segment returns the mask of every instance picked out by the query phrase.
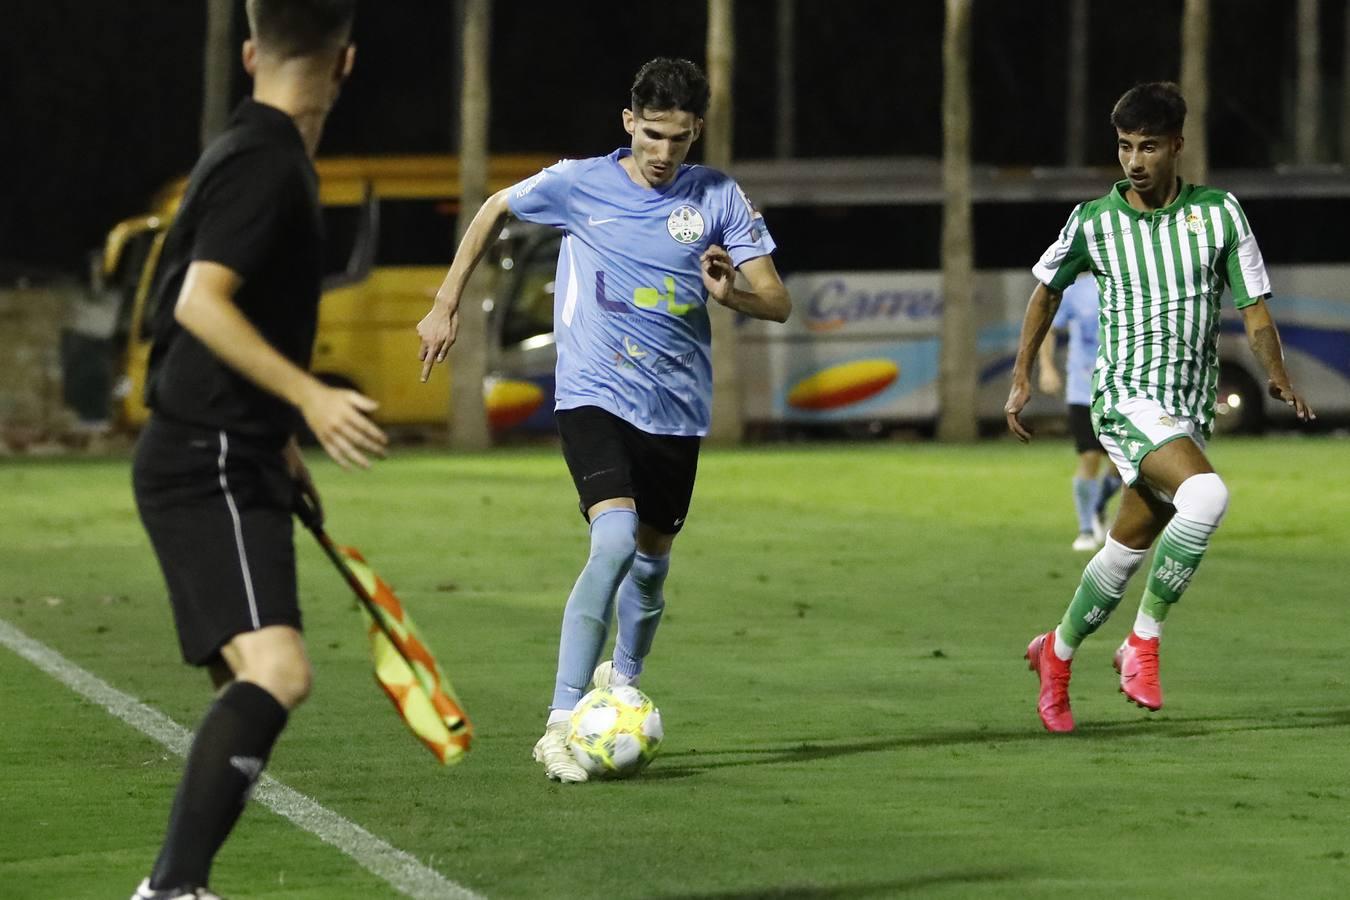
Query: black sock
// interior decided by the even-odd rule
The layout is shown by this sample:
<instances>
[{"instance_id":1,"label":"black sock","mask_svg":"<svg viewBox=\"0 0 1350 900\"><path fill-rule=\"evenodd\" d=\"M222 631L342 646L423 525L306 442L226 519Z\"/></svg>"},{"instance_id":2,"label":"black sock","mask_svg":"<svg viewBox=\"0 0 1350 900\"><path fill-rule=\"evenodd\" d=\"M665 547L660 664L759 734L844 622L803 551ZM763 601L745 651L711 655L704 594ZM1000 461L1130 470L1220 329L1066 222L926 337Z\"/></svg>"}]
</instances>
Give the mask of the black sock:
<instances>
[{"instance_id":1,"label":"black sock","mask_svg":"<svg viewBox=\"0 0 1350 900\"><path fill-rule=\"evenodd\" d=\"M236 682L228 686L209 709L194 738L172 808L166 838L151 875L152 890L206 886L212 861L244 808L248 794L266 762L275 741L286 724L288 712L270 693L252 682Z\"/></svg>"}]
</instances>

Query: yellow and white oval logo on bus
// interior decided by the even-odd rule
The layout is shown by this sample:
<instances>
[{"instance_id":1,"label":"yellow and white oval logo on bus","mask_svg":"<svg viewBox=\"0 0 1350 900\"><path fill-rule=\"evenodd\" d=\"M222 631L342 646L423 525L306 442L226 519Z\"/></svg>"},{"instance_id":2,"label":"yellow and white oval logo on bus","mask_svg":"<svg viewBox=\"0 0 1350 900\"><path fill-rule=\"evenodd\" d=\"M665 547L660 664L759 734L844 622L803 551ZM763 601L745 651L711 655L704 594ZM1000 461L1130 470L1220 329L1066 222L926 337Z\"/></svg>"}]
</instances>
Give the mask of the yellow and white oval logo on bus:
<instances>
[{"instance_id":1,"label":"yellow and white oval logo on bus","mask_svg":"<svg viewBox=\"0 0 1350 900\"><path fill-rule=\"evenodd\" d=\"M886 358L854 361L832 366L813 374L794 385L788 393L787 402L793 408L807 410L821 410L834 409L857 403L874 396L884 390L898 378L899 366Z\"/></svg>"},{"instance_id":2,"label":"yellow and white oval logo on bus","mask_svg":"<svg viewBox=\"0 0 1350 900\"><path fill-rule=\"evenodd\" d=\"M523 423L539 408L544 399L543 389L533 382L507 379L490 379L485 385L485 404L490 426L494 430L506 430Z\"/></svg>"}]
</instances>

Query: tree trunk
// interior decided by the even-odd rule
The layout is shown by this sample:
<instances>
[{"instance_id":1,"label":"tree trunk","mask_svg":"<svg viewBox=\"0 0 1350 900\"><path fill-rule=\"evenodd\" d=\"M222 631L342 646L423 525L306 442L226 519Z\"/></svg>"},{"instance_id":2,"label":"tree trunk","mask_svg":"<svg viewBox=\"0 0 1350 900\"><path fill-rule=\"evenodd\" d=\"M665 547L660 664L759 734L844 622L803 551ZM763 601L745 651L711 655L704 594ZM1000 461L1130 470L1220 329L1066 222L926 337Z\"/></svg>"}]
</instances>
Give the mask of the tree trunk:
<instances>
[{"instance_id":1,"label":"tree trunk","mask_svg":"<svg viewBox=\"0 0 1350 900\"><path fill-rule=\"evenodd\" d=\"M461 85L459 171L460 199L457 226L457 244L462 238L471 220L486 199L489 110L489 58L492 0L463 0L462 39L463 74ZM459 332L455 347L449 358L451 383L450 442L454 449L471 451L486 449L491 443L483 392L489 350L487 320L483 304L488 273L486 267L480 266L470 280L461 299Z\"/></svg>"},{"instance_id":2,"label":"tree trunk","mask_svg":"<svg viewBox=\"0 0 1350 900\"><path fill-rule=\"evenodd\" d=\"M1207 115L1209 94L1208 67L1210 25L1210 0L1185 0L1182 27L1181 88L1188 106L1188 119L1185 131L1186 142L1182 162L1182 174L1190 183L1203 184L1208 179Z\"/></svg>"},{"instance_id":3,"label":"tree trunk","mask_svg":"<svg viewBox=\"0 0 1350 900\"><path fill-rule=\"evenodd\" d=\"M1085 121L1087 98L1088 70L1087 52L1088 36L1088 0L1071 0L1070 8L1066 92L1066 164L1071 167L1081 167L1085 165L1086 128Z\"/></svg>"},{"instance_id":4,"label":"tree trunk","mask_svg":"<svg viewBox=\"0 0 1350 900\"><path fill-rule=\"evenodd\" d=\"M795 157L796 105L796 85L795 81L796 63L796 0L777 0L777 54L776 63L777 107L775 145L776 158L787 159Z\"/></svg>"},{"instance_id":5,"label":"tree trunk","mask_svg":"<svg viewBox=\"0 0 1350 900\"><path fill-rule=\"evenodd\" d=\"M705 125L705 161L710 167L726 171L732 160L733 134L734 0L708 0L707 56L711 98ZM711 299L708 306L712 332L713 399L712 422L708 440L715 443L737 443L742 439L743 431L737 364L737 339L734 313Z\"/></svg>"},{"instance_id":6,"label":"tree trunk","mask_svg":"<svg viewBox=\"0 0 1350 900\"><path fill-rule=\"evenodd\" d=\"M1341 85L1340 145L1339 159L1342 166L1350 169L1350 0L1347 0L1345 8L1343 54Z\"/></svg>"},{"instance_id":7,"label":"tree trunk","mask_svg":"<svg viewBox=\"0 0 1350 900\"><path fill-rule=\"evenodd\" d=\"M234 68L237 50L233 43L233 22L234 0L207 0L207 22L204 43L203 68L203 98L200 128L200 140L203 148L224 130L228 121Z\"/></svg>"},{"instance_id":8,"label":"tree trunk","mask_svg":"<svg viewBox=\"0 0 1350 900\"><path fill-rule=\"evenodd\" d=\"M944 74L942 103L944 138L942 174L945 197L942 230L943 303L941 326L938 438L943 441L971 441L977 436L976 399L976 348L974 318L974 283L970 133L971 120L969 67L972 0L946 0L946 22L943 55Z\"/></svg>"},{"instance_id":9,"label":"tree trunk","mask_svg":"<svg viewBox=\"0 0 1350 900\"><path fill-rule=\"evenodd\" d=\"M1296 36L1297 48L1297 67L1295 113L1295 161L1302 166L1318 162L1320 136L1321 98L1319 0L1298 0Z\"/></svg>"}]
</instances>

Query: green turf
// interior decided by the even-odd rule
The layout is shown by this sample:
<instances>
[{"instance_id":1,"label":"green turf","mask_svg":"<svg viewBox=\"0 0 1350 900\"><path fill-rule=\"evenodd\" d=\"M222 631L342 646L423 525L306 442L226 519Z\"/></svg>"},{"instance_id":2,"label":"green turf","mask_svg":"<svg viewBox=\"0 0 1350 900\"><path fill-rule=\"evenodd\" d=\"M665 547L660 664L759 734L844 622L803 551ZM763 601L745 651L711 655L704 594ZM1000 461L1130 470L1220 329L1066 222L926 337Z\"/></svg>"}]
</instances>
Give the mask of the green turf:
<instances>
[{"instance_id":1,"label":"green turf","mask_svg":"<svg viewBox=\"0 0 1350 900\"><path fill-rule=\"evenodd\" d=\"M1034 715L1035 681L1020 658L1027 640L1059 619L1086 557L1072 553L1071 452L1063 443L798 447L706 453L688 529L677 545L665 620L644 686L661 706L669 737L654 766L636 782L552 786L528 757L550 692L561 607L586 548L569 481L555 450L513 450L482 458L409 453L358 476L314 460L336 538L357 545L402 597L441 656L480 730L470 761L444 772L406 733L371 680L358 616L318 549L301 542L301 580L318 688L280 743L270 771L283 781L487 897L1112 897L1343 897L1350 882L1350 781L1345 764L1350 725L1345 660L1350 491L1345 440L1219 440L1211 455L1232 489L1232 509L1191 589L1169 621L1163 661L1168 708L1149 716L1121 700L1108 659L1131 620L1142 582L1078 659L1073 690L1079 733L1048 737ZM209 700L205 679L180 664L158 573L130 503L126 461L0 465L0 616L103 678L191 727ZM0 648L0 897L31 898L124 896L152 862L179 765L149 740ZM213 882L227 897L369 898L393 892L336 851L261 808L252 809L218 860Z\"/></svg>"}]
</instances>

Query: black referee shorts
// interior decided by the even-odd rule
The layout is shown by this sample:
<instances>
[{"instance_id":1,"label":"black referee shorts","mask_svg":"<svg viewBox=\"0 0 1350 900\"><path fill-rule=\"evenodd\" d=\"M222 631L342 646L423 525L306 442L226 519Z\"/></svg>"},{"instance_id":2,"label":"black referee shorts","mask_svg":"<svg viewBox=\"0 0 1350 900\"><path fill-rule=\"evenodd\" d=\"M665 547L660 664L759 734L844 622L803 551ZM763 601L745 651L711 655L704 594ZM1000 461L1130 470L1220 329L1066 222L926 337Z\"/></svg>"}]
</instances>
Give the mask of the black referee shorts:
<instances>
[{"instance_id":1,"label":"black referee shorts","mask_svg":"<svg viewBox=\"0 0 1350 900\"><path fill-rule=\"evenodd\" d=\"M1081 453L1090 451L1105 452L1094 431L1091 420L1090 406L1082 404L1068 404L1068 423L1070 432L1074 439L1076 452Z\"/></svg>"},{"instance_id":2,"label":"black referee shorts","mask_svg":"<svg viewBox=\"0 0 1350 900\"><path fill-rule=\"evenodd\" d=\"M286 470L280 445L209 428L175 422L154 414L139 438L133 465L133 487L138 510L165 576L184 660L193 665L208 665L218 660L220 648L236 635L276 624L301 628L293 540L292 512L296 489Z\"/></svg>"},{"instance_id":3,"label":"black referee shorts","mask_svg":"<svg viewBox=\"0 0 1350 900\"><path fill-rule=\"evenodd\" d=\"M591 506L605 500L627 497L635 499L639 521L664 534L675 534L680 531L687 516L694 486L701 438L694 436L653 435L598 407L584 406L557 412L556 419L564 456L578 493L583 517Z\"/></svg>"}]
</instances>

